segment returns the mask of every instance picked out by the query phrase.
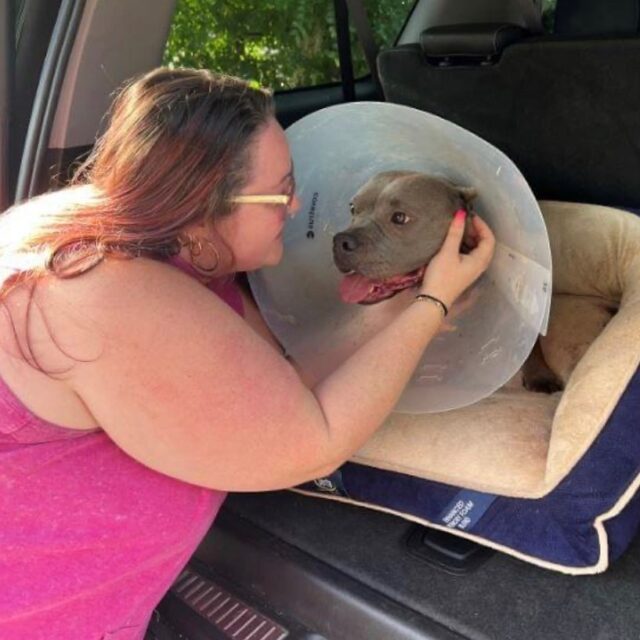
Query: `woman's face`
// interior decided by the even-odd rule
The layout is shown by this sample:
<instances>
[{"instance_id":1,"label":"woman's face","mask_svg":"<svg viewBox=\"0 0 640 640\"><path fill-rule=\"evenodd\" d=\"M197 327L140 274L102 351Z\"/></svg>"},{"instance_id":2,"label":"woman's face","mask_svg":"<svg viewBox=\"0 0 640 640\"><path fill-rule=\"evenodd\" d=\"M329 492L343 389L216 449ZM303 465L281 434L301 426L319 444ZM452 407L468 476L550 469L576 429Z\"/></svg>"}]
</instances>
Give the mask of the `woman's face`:
<instances>
[{"instance_id":1,"label":"woman's face","mask_svg":"<svg viewBox=\"0 0 640 640\"><path fill-rule=\"evenodd\" d=\"M234 212L216 222L216 232L231 251L235 258L234 271L252 271L264 266L276 265L280 262L283 250L282 234L286 220L297 212L300 204L295 193L289 205L281 204L249 203L237 204ZM274 118L258 135L253 145L251 179L242 192L235 195L285 195L294 191L293 168L288 143L283 130Z\"/></svg>"}]
</instances>

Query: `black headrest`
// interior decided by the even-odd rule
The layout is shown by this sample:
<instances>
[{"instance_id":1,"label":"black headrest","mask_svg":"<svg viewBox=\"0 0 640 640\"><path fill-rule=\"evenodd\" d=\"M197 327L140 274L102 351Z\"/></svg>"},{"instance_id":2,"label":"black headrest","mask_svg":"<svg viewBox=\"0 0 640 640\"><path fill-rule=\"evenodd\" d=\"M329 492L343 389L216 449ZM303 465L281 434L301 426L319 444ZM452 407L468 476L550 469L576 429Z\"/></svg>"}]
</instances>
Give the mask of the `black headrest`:
<instances>
[{"instance_id":1,"label":"black headrest","mask_svg":"<svg viewBox=\"0 0 640 640\"><path fill-rule=\"evenodd\" d=\"M424 55L428 58L477 58L490 60L495 58L501 54L505 47L528 36L529 32L520 26L509 24L460 24L444 26L433 27L421 32L420 43Z\"/></svg>"},{"instance_id":2,"label":"black headrest","mask_svg":"<svg viewBox=\"0 0 640 640\"><path fill-rule=\"evenodd\" d=\"M554 33L561 35L572 35L581 36L617 34L625 35L638 33L640 25L640 0L557 0L554 25Z\"/></svg>"}]
</instances>

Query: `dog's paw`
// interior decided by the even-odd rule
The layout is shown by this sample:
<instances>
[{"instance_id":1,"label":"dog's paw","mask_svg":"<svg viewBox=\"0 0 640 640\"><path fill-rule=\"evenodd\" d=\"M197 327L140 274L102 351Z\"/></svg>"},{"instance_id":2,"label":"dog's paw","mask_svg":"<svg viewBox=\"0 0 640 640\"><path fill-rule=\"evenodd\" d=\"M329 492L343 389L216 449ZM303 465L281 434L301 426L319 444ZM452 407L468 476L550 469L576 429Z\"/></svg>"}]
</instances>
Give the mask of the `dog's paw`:
<instances>
[{"instance_id":1,"label":"dog's paw","mask_svg":"<svg viewBox=\"0 0 640 640\"><path fill-rule=\"evenodd\" d=\"M564 384L553 372L549 371L544 373L536 375L531 375L523 374L523 385L528 391L552 394L552 393L564 390Z\"/></svg>"}]
</instances>

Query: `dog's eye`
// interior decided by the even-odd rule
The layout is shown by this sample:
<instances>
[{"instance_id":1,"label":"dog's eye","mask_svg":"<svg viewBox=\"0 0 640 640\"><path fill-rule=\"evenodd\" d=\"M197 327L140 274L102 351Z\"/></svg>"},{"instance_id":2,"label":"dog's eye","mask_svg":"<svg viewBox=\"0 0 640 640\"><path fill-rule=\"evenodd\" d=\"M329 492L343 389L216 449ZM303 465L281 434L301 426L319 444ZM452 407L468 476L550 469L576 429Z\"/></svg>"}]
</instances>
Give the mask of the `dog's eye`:
<instances>
[{"instance_id":1,"label":"dog's eye","mask_svg":"<svg viewBox=\"0 0 640 640\"><path fill-rule=\"evenodd\" d=\"M355 208L353 203L350 203L349 206L350 213L352 216L355 215Z\"/></svg>"},{"instance_id":2,"label":"dog's eye","mask_svg":"<svg viewBox=\"0 0 640 640\"><path fill-rule=\"evenodd\" d=\"M409 216L403 212L397 211L392 214L391 219L393 223L398 225L402 225L406 224L409 220Z\"/></svg>"}]
</instances>

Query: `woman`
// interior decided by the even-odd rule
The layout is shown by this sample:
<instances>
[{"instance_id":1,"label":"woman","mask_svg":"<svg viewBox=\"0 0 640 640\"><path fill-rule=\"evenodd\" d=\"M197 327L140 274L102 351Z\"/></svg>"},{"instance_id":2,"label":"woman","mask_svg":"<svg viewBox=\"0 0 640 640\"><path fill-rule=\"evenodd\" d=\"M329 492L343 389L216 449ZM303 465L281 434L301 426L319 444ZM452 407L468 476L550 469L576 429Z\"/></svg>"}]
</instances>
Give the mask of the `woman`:
<instances>
[{"instance_id":1,"label":"woman","mask_svg":"<svg viewBox=\"0 0 640 640\"><path fill-rule=\"evenodd\" d=\"M486 269L492 255L494 238L482 220L474 223L481 242L469 256L458 253L465 220L456 218L442 249L430 265L421 287L428 303L413 304L336 370L309 390L270 334L249 295L234 282L233 275L280 262L284 223L298 209L292 165L285 134L275 120L271 95L240 80L203 71L157 69L134 81L115 99L109 126L72 186L9 210L0 220L3 312L0 319L0 572L5 597L0 600L0 638L141 638L151 611L206 533L227 491L254 491L287 487L330 473L359 448L391 411L443 316L440 301L447 307Z\"/></svg>"}]
</instances>

